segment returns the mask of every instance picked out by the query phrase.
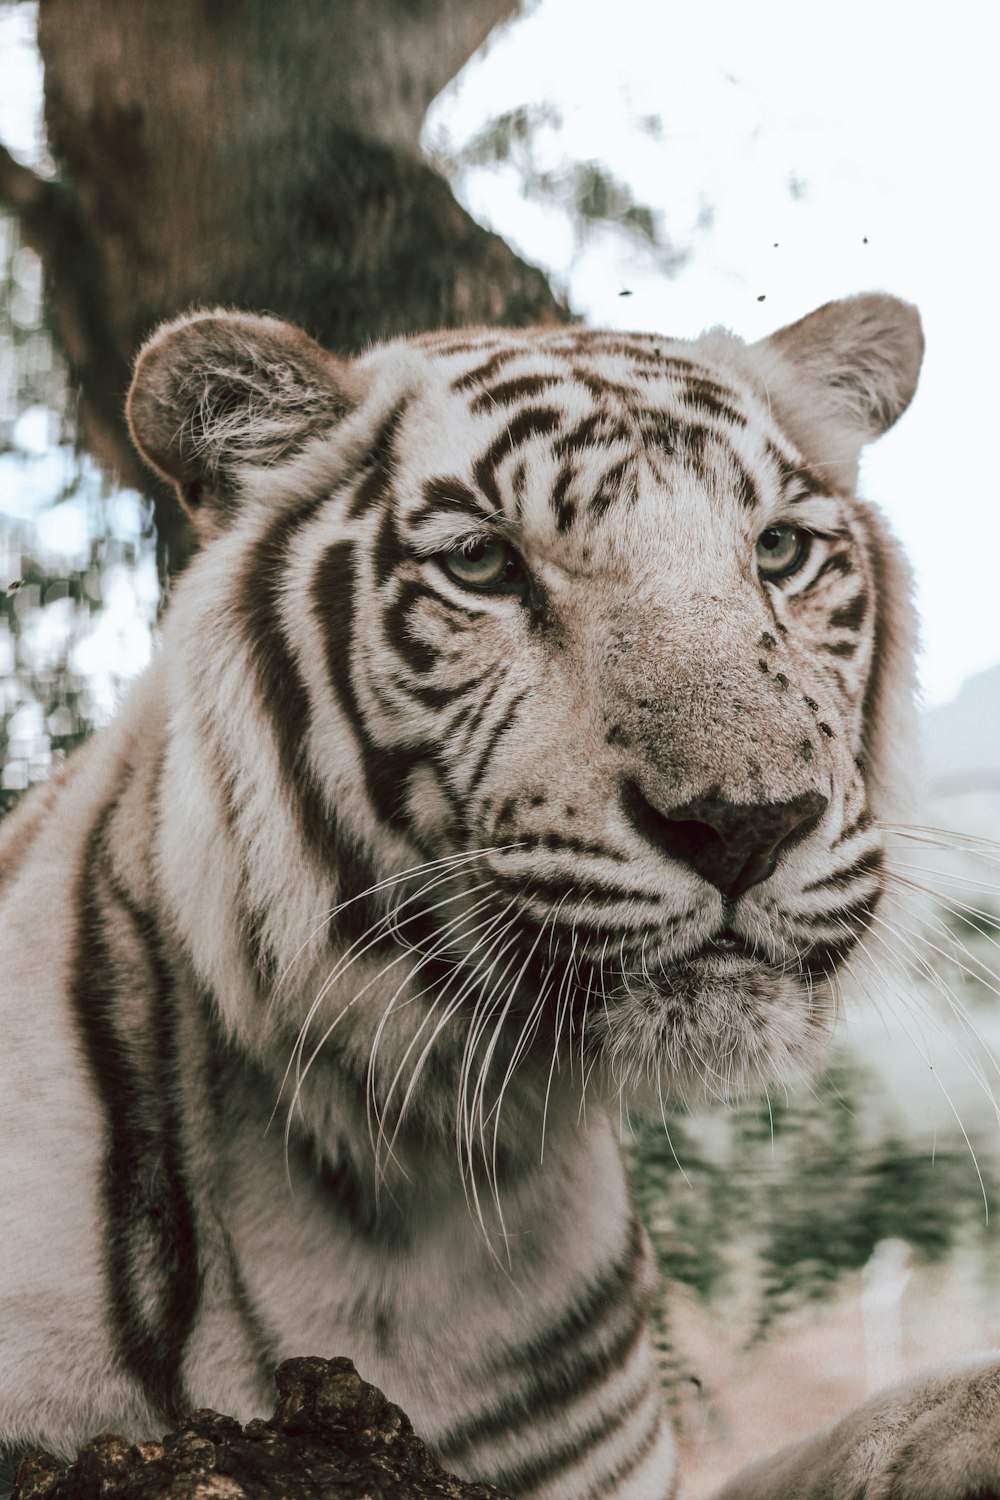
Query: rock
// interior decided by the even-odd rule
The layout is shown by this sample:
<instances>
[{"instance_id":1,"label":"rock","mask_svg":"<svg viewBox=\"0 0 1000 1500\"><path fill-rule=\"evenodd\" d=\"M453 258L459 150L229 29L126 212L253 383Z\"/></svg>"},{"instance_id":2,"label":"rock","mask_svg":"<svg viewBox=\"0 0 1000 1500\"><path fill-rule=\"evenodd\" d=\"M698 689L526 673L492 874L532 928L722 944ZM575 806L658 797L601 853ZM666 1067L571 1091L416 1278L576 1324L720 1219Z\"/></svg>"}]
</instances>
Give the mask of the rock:
<instances>
[{"instance_id":1,"label":"rock","mask_svg":"<svg viewBox=\"0 0 1000 1500\"><path fill-rule=\"evenodd\" d=\"M416 1436L406 1415L360 1377L348 1359L299 1358L283 1363L276 1372L278 1400L274 1417L244 1425L208 1409L194 1412L161 1440L130 1445L115 1434L102 1434L84 1446L74 1462L66 1464L44 1453L31 1453L21 1462L11 1500L468 1500L506 1500L491 1486L467 1483L443 1471Z\"/></svg>"}]
</instances>

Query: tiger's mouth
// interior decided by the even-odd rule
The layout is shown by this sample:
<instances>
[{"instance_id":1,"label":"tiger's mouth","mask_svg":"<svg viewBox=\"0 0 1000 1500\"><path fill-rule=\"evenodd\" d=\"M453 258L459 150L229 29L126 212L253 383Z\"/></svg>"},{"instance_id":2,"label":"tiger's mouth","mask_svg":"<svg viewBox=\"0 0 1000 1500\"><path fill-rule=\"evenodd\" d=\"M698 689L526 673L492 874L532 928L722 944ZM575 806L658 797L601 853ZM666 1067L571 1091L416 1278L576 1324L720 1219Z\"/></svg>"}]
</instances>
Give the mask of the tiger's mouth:
<instances>
[{"instance_id":1,"label":"tiger's mouth","mask_svg":"<svg viewBox=\"0 0 1000 1500\"><path fill-rule=\"evenodd\" d=\"M801 959L790 961L764 952L761 947L728 929L702 942L692 950L652 969L647 966L641 976L642 983L655 1001L697 1004L706 994L723 989L736 1002L743 986L748 986L757 992L762 983L773 982L788 974L790 968L800 969ZM624 980L634 988L637 976L626 975Z\"/></svg>"},{"instance_id":2,"label":"tiger's mouth","mask_svg":"<svg viewBox=\"0 0 1000 1500\"><path fill-rule=\"evenodd\" d=\"M735 1098L746 1091L808 1072L819 1060L836 1018L837 1005L833 986L815 981L802 954L776 955L725 929L682 954L637 973L621 972L612 986L610 974L586 998L588 1036L611 1098L619 1096L641 1112L658 1108L666 1097L686 1101Z\"/></svg>"},{"instance_id":3,"label":"tiger's mouth","mask_svg":"<svg viewBox=\"0 0 1000 1500\"><path fill-rule=\"evenodd\" d=\"M730 928L726 928L704 942L688 958L687 962L695 962L701 960L727 960L737 963L750 963L756 965L768 961L753 944Z\"/></svg>"},{"instance_id":4,"label":"tiger's mouth","mask_svg":"<svg viewBox=\"0 0 1000 1500\"><path fill-rule=\"evenodd\" d=\"M554 1068L592 1082L610 1100L622 1096L642 1111L669 1095L678 1099L726 1097L809 1069L820 1056L837 1014L835 986L826 982L835 966L789 935L741 931L739 915L729 912L692 922L683 942L669 922L623 934L571 922L564 931L521 907L499 904L490 890L466 904L461 889L454 905L435 912L421 899L394 918L391 939L412 954L413 984L438 1025L461 1034L462 1055L506 1077L530 1057L542 1063L542 1076L528 1066L526 1076L547 1078Z\"/></svg>"},{"instance_id":5,"label":"tiger's mouth","mask_svg":"<svg viewBox=\"0 0 1000 1500\"><path fill-rule=\"evenodd\" d=\"M798 989L811 990L833 980L844 961L850 956L862 936L860 932L832 943L786 944L780 952L771 951L729 929L725 929L685 954L678 956L657 971L667 992L678 994L685 991L696 995L700 982L710 986L721 981L737 994L741 977L755 984L762 980L789 981Z\"/></svg>"}]
</instances>

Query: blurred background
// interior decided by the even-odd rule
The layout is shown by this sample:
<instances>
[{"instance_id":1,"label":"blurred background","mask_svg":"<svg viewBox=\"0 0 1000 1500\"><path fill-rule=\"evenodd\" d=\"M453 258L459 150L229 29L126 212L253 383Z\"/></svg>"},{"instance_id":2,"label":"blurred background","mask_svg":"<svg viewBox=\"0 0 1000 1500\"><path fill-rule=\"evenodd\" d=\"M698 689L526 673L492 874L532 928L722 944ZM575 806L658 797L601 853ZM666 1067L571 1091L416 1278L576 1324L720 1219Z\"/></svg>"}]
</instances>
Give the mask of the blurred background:
<instances>
[{"instance_id":1,"label":"blurred background","mask_svg":"<svg viewBox=\"0 0 1000 1500\"><path fill-rule=\"evenodd\" d=\"M995 292L997 95L989 9L960 0L945 11L845 0L834 12L764 0L760 4L474 0L290 0L286 6L150 0L19 0L0 10L0 811L107 717L154 647L157 617L191 544L171 496L148 486L129 450L121 415L130 359L152 325L194 303L233 303L289 316L330 347L351 351L389 333L445 324L566 320L692 336L718 322L751 340L841 294L882 287L920 305L929 342L925 372L912 410L864 461L861 492L886 510L912 557L925 638L922 662L929 800L900 857L901 878L927 889L925 929L892 934L903 970L855 997L826 1071L809 1085L726 1109L622 1126L665 1279L656 1329L686 1451L690 1497L746 1457L826 1420L870 1388L942 1354L1000 1342L997 1245L1000 848L1000 500L992 447L1000 307Z\"/></svg>"}]
</instances>

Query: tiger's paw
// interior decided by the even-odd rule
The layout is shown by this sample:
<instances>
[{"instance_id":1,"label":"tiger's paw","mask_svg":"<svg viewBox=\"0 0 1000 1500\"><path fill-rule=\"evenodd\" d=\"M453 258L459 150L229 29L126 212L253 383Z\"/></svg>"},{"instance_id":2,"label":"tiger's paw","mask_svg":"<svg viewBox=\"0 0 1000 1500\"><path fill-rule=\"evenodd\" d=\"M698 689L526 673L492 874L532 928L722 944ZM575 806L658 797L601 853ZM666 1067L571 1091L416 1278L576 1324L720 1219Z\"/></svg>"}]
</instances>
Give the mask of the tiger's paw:
<instances>
[{"instance_id":1,"label":"tiger's paw","mask_svg":"<svg viewBox=\"0 0 1000 1500\"><path fill-rule=\"evenodd\" d=\"M942 1364L878 1394L848 1412L839 1422L747 1466L717 1492L712 1500L1000 1500L1000 1351Z\"/></svg>"}]
</instances>

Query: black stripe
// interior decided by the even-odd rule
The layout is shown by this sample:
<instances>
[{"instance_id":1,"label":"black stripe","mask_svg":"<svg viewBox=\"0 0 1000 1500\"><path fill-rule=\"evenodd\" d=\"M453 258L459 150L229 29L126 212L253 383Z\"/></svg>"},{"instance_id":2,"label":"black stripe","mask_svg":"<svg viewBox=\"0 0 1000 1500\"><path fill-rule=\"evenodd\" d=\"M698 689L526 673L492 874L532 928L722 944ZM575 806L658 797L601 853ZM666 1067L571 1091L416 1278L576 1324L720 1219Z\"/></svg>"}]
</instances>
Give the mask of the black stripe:
<instances>
[{"instance_id":1,"label":"black stripe","mask_svg":"<svg viewBox=\"0 0 1000 1500\"><path fill-rule=\"evenodd\" d=\"M502 456L538 436L547 435L561 424L562 414L558 409L544 406L531 406L523 409L505 426L490 450L499 449L498 456Z\"/></svg>"},{"instance_id":2,"label":"black stripe","mask_svg":"<svg viewBox=\"0 0 1000 1500\"><path fill-rule=\"evenodd\" d=\"M251 551L239 600L251 658L260 687L259 700L270 721L282 774L303 840L325 870L335 872L339 867L343 850L335 814L305 757L312 710L305 680L279 626L288 555L296 533L314 519L329 497L319 494L297 511L282 516ZM329 639L331 621L350 620L352 599L341 600L332 588L323 596L321 623Z\"/></svg>"},{"instance_id":3,"label":"black stripe","mask_svg":"<svg viewBox=\"0 0 1000 1500\"><path fill-rule=\"evenodd\" d=\"M248 899L247 893L248 881L245 871L241 870L238 885L236 903L240 937L255 975L258 988L262 993L269 993L277 978L279 969L279 959L268 939L267 930L268 924L266 911Z\"/></svg>"},{"instance_id":4,"label":"black stripe","mask_svg":"<svg viewBox=\"0 0 1000 1500\"><path fill-rule=\"evenodd\" d=\"M755 484L729 440L725 431L711 428L699 423L680 425L676 430L680 455L700 468L705 465L706 452L711 444L721 453L735 472L737 493L748 508L758 505L758 497Z\"/></svg>"},{"instance_id":5,"label":"black stripe","mask_svg":"<svg viewBox=\"0 0 1000 1500\"><path fill-rule=\"evenodd\" d=\"M857 946L861 937L861 932L851 932L831 941L814 943L802 956L802 969L800 975L792 974L792 978L798 978L802 984L830 977L841 963L846 959Z\"/></svg>"},{"instance_id":6,"label":"black stripe","mask_svg":"<svg viewBox=\"0 0 1000 1500\"><path fill-rule=\"evenodd\" d=\"M573 370L574 379L581 385L598 401L605 401L611 397L617 398L627 409L635 400L637 395L636 386L613 380L604 375L598 374L581 365L574 365ZM643 372L634 370L633 376L638 379Z\"/></svg>"},{"instance_id":7,"label":"black stripe","mask_svg":"<svg viewBox=\"0 0 1000 1500\"><path fill-rule=\"evenodd\" d=\"M610 860L617 863L627 863L627 857L616 849L552 830L541 833L535 833L518 829L517 834L522 851L540 848L553 851L566 851Z\"/></svg>"},{"instance_id":8,"label":"black stripe","mask_svg":"<svg viewBox=\"0 0 1000 1500\"><path fill-rule=\"evenodd\" d=\"M849 690L847 679L843 670L835 665L829 664L826 669L828 680L832 680L835 697L839 697L842 702L849 697L853 698L853 691Z\"/></svg>"},{"instance_id":9,"label":"black stripe","mask_svg":"<svg viewBox=\"0 0 1000 1500\"><path fill-rule=\"evenodd\" d=\"M486 1360L486 1374L520 1373L524 1368L539 1367L551 1360L554 1352L565 1356L571 1345L586 1337L607 1313L609 1306L628 1302L635 1296L635 1306L645 1312L642 1298L636 1297L637 1284L645 1263L645 1247L642 1227L634 1212L629 1219L627 1237L618 1256L576 1295L566 1310L544 1329L516 1346Z\"/></svg>"},{"instance_id":10,"label":"black stripe","mask_svg":"<svg viewBox=\"0 0 1000 1500\"><path fill-rule=\"evenodd\" d=\"M515 465L511 473L511 487L515 498L517 513L521 514L525 494L527 467L525 461L522 457Z\"/></svg>"},{"instance_id":11,"label":"black stripe","mask_svg":"<svg viewBox=\"0 0 1000 1500\"><path fill-rule=\"evenodd\" d=\"M662 366L665 361L659 351L645 343L622 336L607 334L596 331L580 339L577 346L581 351L598 355L602 357L623 357L639 364Z\"/></svg>"},{"instance_id":12,"label":"black stripe","mask_svg":"<svg viewBox=\"0 0 1000 1500\"><path fill-rule=\"evenodd\" d=\"M437 603L440 596L422 579L403 579L399 584L394 601L386 608L383 621L385 639L406 665L418 675L427 675L440 663L440 654L437 649L414 634L409 618L416 605L425 600Z\"/></svg>"},{"instance_id":13,"label":"black stripe","mask_svg":"<svg viewBox=\"0 0 1000 1500\"><path fill-rule=\"evenodd\" d=\"M623 1427L650 1394L651 1386L640 1389L616 1407L602 1414L590 1428L575 1438L551 1447L543 1454L517 1462L491 1475L491 1480L501 1491L516 1495L528 1494L559 1473L579 1465L580 1461ZM653 1428L654 1438L660 1429L662 1413L658 1412ZM635 1453L630 1453L627 1467L632 1468L636 1461ZM639 1452L648 1451L647 1438L639 1446Z\"/></svg>"},{"instance_id":14,"label":"black stripe","mask_svg":"<svg viewBox=\"0 0 1000 1500\"><path fill-rule=\"evenodd\" d=\"M863 622L868 608L868 594L862 589L852 600L836 609L830 614L828 622L830 627L837 629L858 629Z\"/></svg>"},{"instance_id":15,"label":"black stripe","mask_svg":"<svg viewBox=\"0 0 1000 1500\"><path fill-rule=\"evenodd\" d=\"M280 1358L279 1346L265 1328L252 1301L231 1238L224 1224L218 1223L216 1228L222 1239L234 1304L241 1319L262 1378L271 1380Z\"/></svg>"},{"instance_id":16,"label":"black stripe","mask_svg":"<svg viewBox=\"0 0 1000 1500\"><path fill-rule=\"evenodd\" d=\"M736 406L738 398L734 392L712 381L694 379L687 384L681 393L683 400L699 413L742 429L748 425L747 415Z\"/></svg>"},{"instance_id":17,"label":"black stripe","mask_svg":"<svg viewBox=\"0 0 1000 1500\"><path fill-rule=\"evenodd\" d=\"M658 376L682 378L712 378L708 367L688 358L667 353L654 335L640 337L588 331L586 335L574 341L574 349L581 355L590 354L599 357L622 357Z\"/></svg>"},{"instance_id":18,"label":"black stripe","mask_svg":"<svg viewBox=\"0 0 1000 1500\"><path fill-rule=\"evenodd\" d=\"M554 373L522 375L481 390L470 404L470 412L477 413L488 410L495 406L507 405L537 395L566 378Z\"/></svg>"},{"instance_id":19,"label":"black stripe","mask_svg":"<svg viewBox=\"0 0 1000 1500\"><path fill-rule=\"evenodd\" d=\"M490 688L478 701L473 698L456 713L447 727L447 734L449 738L465 726L464 743L462 753L466 752L493 700L506 680L506 675L497 664L491 663L484 678L495 672L495 680Z\"/></svg>"},{"instance_id":20,"label":"black stripe","mask_svg":"<svg viewBox=\"0 0 1000 1500\"><path fill-rule=\"evenodd\" d=\"M311 591L312 605L324 639L327 677L357 742L368 796L378 816L392 828L407 829L402 806L402 795L415 754L386 749L373 743L368 732L352 682L351 661L356 620L355 609L356 577L354 543L340 540L326 549L315 570Z\"/></svg>"},{"instance_id":21,"label":"black stripe","mask_svg":"<svg viewBox=\"0 0 1000 1500\"><path fill-rule=\"evenodd\" d=\"M221 1141L231 1133L233 1089L239 1098L267 1099L271 1097L271 1086L255 1087L249 1080L249 1075L260 1077L255 1065L244 1052L238 1051L223 1025L217 1000L188 969L186 979L193 1007L207 1042L202 1078L210 1126ZM271 1380L279 1358L278 1346L263 1323L252 1300L227 1226L217 1219L214 1228L222 1243L234 1304L242 1321L262 1379Z\"/></svg>"},{"instance_id":22,"label":"black stripe","mask_svg":"<svg viewBox=\"0 0 1000 1500\"><path fill-rule=\"evenodd\" d=\"M553 487L550 503L555 516L557 532L563 533L568 530L575 519L576 509L574 501L566 497L574 476L572 469L565 464L561 469Z\"/></svg>"},{"instance_id":23,"label":"black stripe","mask_svg":"<svg viewBox=\"0 0 1000 1500\"><path fill-rule=\"evenodd\" d=\"M768 440L765 450L779 472L784 503L797 503L816 495L826 495L829 489L820 478L806 465L799 460L792 460L778 448L776 444Z\"/></svg>"},{"instance_id":24,"label":"black stripe","mask_svg":"<svg viewBox=\"0 0 1000 1500\"><path fill-rule=\"evenodd\" d=\"M498 348L501 344L502 339L473 332L462 333L456 329L423 333L409 336L408 342L420 347L426 347L437 356L448 357L462 353L470 353L474 351L481 353Z\"/></svg>"},{"instance_id":25,"label":"black stripe","mask_svg":"<svg viewBox=\"0 0 1000 1500\"><path fill-rule=\"evenodd\" d=\"M645 409L636 414L639 433L645 449L656 448L669 457L675 456L681 444L681 426L676 418L658 409Z\"/></svg>"},{"instance_id":26,"label":"black stripe","mask_svg":"<svg viewBox=\"0 0 1000 1500\"><path fill-rule=\"evenodd\" d=\"M628 1476L636 1471L649 1455L661 1435L664 1419L661 1415L651 1426L647 1434L636 1446L633 1450L611 1473L595 1484L589 1487L585 1494L580 1496L578 1500L601 1500L601 1497L614 1496ZM671 1496L676 1492L676 1488L672 1487ZM665 1496L663 1500L670 1500L670 1496Z\"/></svg>"},{"instance_id":27,"label":"black stripe","mask_svg":"<svg viewBox=\"0 0 1000 1500\"><path fill-rule=\"evenodd\" d=\"M296 1117L290 1123L292 1130L287 1164L292 1173L289 1186L297 1196L303 1189L302 1176L342 1231L346 1223L364 1239L392 1239L406 1227L395 1220L400 1210L388 1194L384 1203L378 1203L346 1154L342 1140L335 1141L333 1160L325 1154L330 1143L318 1144ZM220 1024L218 1006L210 994L202 989L197 996L204 1027L211 1044L210 1101L215 1127L222 1136L231 1131L234 1098L263 1104L262 1125L266 1126L274 1084L258 1063L233 1043ZM262 1357L263 1373L272 1375L278 1356L249 1296L226 1226L218 1225L226 1240L227 1256L232 1268L234 1294L252 1341ZM359 1078L355 1061L341 1049L336 1036L330 1036L324 1044L320 1066L336 1075L337 1085L363 1107L365 1086L364 1065ZM388 1219L383 1237L375 1218L384 1208Z\"/></svg>"},{"instance_id":28,"label":"black stripe","mask_svg":"<svg viewBox=\"0 0 1000 1500\"><path fill-rule=\"evenodd\" d=\"M846 576L854 571L854 566L850 554L846 551L838 551L826 558L808 585L800 591L797 597L803 598L811 594L823 578L827 577L832 573L840 573Z\"/></svg>"},{"instance_id":29,"label":"black stripe","mask_svg":"<svg viewBox=\"0 0 1000 1500\"><path fill-rule=\"evenodd\" d=\"M103 1191L108 1249L107 1270L112 1320L123 1365L138 1379L161 1411L174 1421L189 1405L182 1382L183 1351L197 1314L201 1291L194 1213L183 1171L179 1115L175 1095L178 1068L177 1005L173 977L155 921L133 903L114 876L105 838L117 804L107 805L88 838L76 894L77 938L71 997L83 1047L106 1115L107 1133ZM117 988L123 974L131 978L130 955L116 954L106 916L115 907L127 918L148 965L154 1016L153 1052L159 1089L156 1096L117 1026L116 1011L129 997ZM142 1271L155 1274L160 1314L149 1308L141 1290ZM144 1267L135 1264L136 1247L149 1247L156 1264Z\"/></svg>"},{"instance_id":30,"label":"black stripe","mask_svg":"<svg viewBox=\"0 0 1000 1500\"><path fill-rule=\"evenodd\" d=\"M554 408L532 406L521 410L500 432L474 466L474 476L481 490L498 510L503 509L496 478L496 471L499 464L519 447L534 438L554 432L560 426L561 414Z\"/></svg>"},{"instance_id":31,"label":"black stripe","mask_svg":"<svg viewBox=\"0 0 1000 1500\"><path fill-rule=\"evenodd\" d=\"M487 1372L495 1378L510 1371L520 1376L529 1371L529 1381L492 1411L461 1423L435 1445L450 1460L489 1438L531 1423L534 1414L558 1415L572 1402L594 1389L612 1373L623 1368L645 1330L648 1294L637 1295L637 1284L644 1262L642 1230L633 1216L629 1224L629 1237L619 1258L594 1281L584 1294L548 1329L490 1361ZM649 1387L641 1388L580 1439L527 1462L548 1466L554 1472L605 1439L649 1394ZM600 1328L612 1307L623 1311L626 1319L608 1344L580 1352L578 1345ZM513 1492L520 1493L522 1484L530 1488L542 1478L519 1468ZM511 1483L499 1480L506 1490Z\"/></svg>"},{"instance_id":32,"label":"black stripe","mask_svg":"<svg viewBox=\"0 0 1000 1500\"><path fill-rule=\"evenodd\" d=\"M666 376L682 381L687 384L694 380L705 379L714 379L714 375L708 366L690 357L674 353L670 354L664 352L657 354L657 360L663 367L663 372Z\"/></svg>"},{"instance_id":33,"label":"black stripe","mask_svg":"<svg viewBox=\"0 0 1000 1500\"><path fill-rule=\"evenodd\" d=\"M378 529L372 553L372 570L377 587L383 585L410 556L401 539L396 522L394 508L390 505L385 507Z\"/></svg>"},{"instance_id":34,"label":"black stripe","mask_svg":"<svg viewBox=\"0 0 1000 1500\"><path fill-rule=\"evenodd\" d=\"M875 605L872 627L872 647L862 709L862 758L869 765L877 763L879 747L885 733L882 723L882 700L887 658L891 657L893 641L892 598L890 572L881 537L866 518L864 525L865 555L870 574L870 583Z\"/></svg>"},{"instance_id":35,"label":"black stripe","mask_svg":"<svg viewBox=\"0 0 1000 1500\"><path fill-rule=\"evenodd\" d=\"M486 674L457 686L437 687L417 681L411 676L399 672L393 674L392 681L396 688L415 702L434 710L446 709L467 693L471 693L481 682Z\"/></svg>"},{"instance_id":36,"label":"black stripe","mask_svg":"<svg viewBox=\"0 0 1000 1500\"><path fill-rule=\"evenodd\" d=\"M802 887L803 894L825 889L842 889L863 876L878 874L883 866L883 854L881 848L874 848L861 856L851 865L838 868L830 874L814 881Z\"/></svg>"},{"instance_id":37,"label":"black stripe","mask_svg":"<svg viewBox=\"0 0 1000 1500\"><path fill-rule=\"evenodd\" d=\"M395 441L408 404L408 400L402 400L391 412L376 434L361 463L362 476L348 510L348 519L356 519L372 507L381 503L390 491L392 479L392 468L395 458Z\"/></svg>"},{"instance_id":38,"label":"black stripe","mask_svg":"<svg viewBox=\"0 0 1000 1500\"><path fill-rule=\"evenodd\" d=\"M825 642L821 644L821 649L824 653L843 659L851 659L856 653L860 642L856 640L846 640L837 642ZM839 686L843 689L845 685L842 680Z\"/></svg>"},{"instance_id":39,"label":"black stripe","mask_svg":"<svg viewBox=\"0 0 1000 1500\"><path fill-rule=\"evenodd\" d=\"M530 689L526 688L517 693L490 731L485 745L479 755L465 789L466 795L471 797L477 790L497 744L510 727L522 703L529 695Z\"/></svg>"},{"instance_id":40,"label":"black stripe","mask_svg":"<svg viewBox=\"0 0 1000 1500\"><path fill-rule=\"evenodd\" d=\"M641 1301L633 1307L610 1341L580 1354L560 1349L547 1352L556 1359L540 1367L534 1361L525 1363L526 1382L500 1400L493 1407L456 1426L434 1446L450 1464L489 1440L535 1425L540 1419L560 1416L575 1402L585 1397L606 1381L609 1375L623 1370L646 1330L647 1309ZM600 1441L649 1395L649 1386L641 1387L618 1408L600 1419L597 1429L582 1438L576 1452L580 1454Z\"/></svg>"},{"instance_id":41,"label":"black stripe","mask_svg":"<svg viewBox=\"0 0 1000 1500\"><path fill-rule=\"evenodd\" d=\"M481 608L477 608L460 604L453 598L435 592L435 599L441 613L441 622L451 634L462 634L469 626L482 620L484 612Z\"/></svg>"},{"instance_id":42,"label":"black stripe","mask_svg":"<svg viewBox=\"0 0 1000 1500\"><path fill-rule=\"evenodd\" d=\"M838 847L848 841L858 833L871 825L871 815L867 808L863 808L854 821L843 830L834 843L834 847Z\"/></svg>"},{"instance_id":43,"label":"black stripe","mask_svg":"<svg viewBox=\"0 0 1000 1500\"><path fill-rule=\"evenodd\" d=\"M730 457L730 462L736 475L735 488L736 495L746 509L751 510L757 509L760 504L760 497L755 483L749 472L737 456L733 453Z\"/></svg>"},{"instance_id":44,"label":"black stripe","mask_svg":"<svg viewBox=\"0 0 1000 1500\"><path fill-rule=\"evenodd\" d=\"M455 392L467 391L488 380L504 366L519 357L532 352L528 345L503 347L483 363L454 380L451 389Z\"/></svg>"},{"instance_id":45,"label":"black stripe","mask_svg":"<svg viewBox=\"0 0 1000 1500\"><path fill-rule=\"evenodd\" d=\"M584 447L609 446L617 442L632 443L634 434L620 417L599 407L582 418L572 430L561 435L553 444L553 451L559 457L569 456Z\"/></svg>"},{"instance_id":46,"label":"black stripe","mask_svg":"<svg viewBox=\"0 0 1000 1500\"><path fill-rule=\"evenodd\" d=\"M374 1192L375 1178L369 1184L357 1170L350 1154L341 1141L337 1141L335 1159L331 1161L310 1138L298 1143L301 1162L309 1178L319 1187L326 1207L331 1210L338 1227L348 1224L357 1235L370 1243L400 1251L407 1247L411 1238L408 1221L391 1193L384 1193L380 1201Z\"/></svg>"},{"instance_id":47,"label":"black stripe","mask_svg":"<svg viewBox=\"0 0 1000 1500\"><path fill-rule=\"evenodd\" d=\"M613 503L621 499L625 493L625 483L630 467L630 460L624 460L607 471L589 504L589 511L598 519L604 515Z\"/></svg>"},{"instance_id":48,"label":"black stripe","mask_svg":"<svg viewBox=\"0 0 1000 1500\"><path fill-rule=\"evenodd\" d=\"M700 468L704 465L706 449L710 443L727 446L719 434L702 424L695 423L679 426L680 451L683 457L693 461Z\"/></svg>"},{"instance_id":49,"label":"black stripe","mask_svg":"<svg viewBox=\"0 0 1000 1500\"><path fill-rule=\"evenodd\" d=\"M543 879L524 874L514 877L507 877L494 869L495 876L504 889L511 893L522 894L528 900L545 902L554 906L565 900L574 899L582 903L590 902L598 906L615 901L638 903L656 909L663 899L657 895L626 887L613 886L603 882L581 881L579 874Z\"/></svg>"},{"instance_id":50,"label":"black stripe","mask_svg":"<svg viewBox=\"0 0 1000 1500\"><path fill-rule=\"evenodd\" d=\"M408 516L408 526L414 530L424 521L443 510L460 513L463 517L474 516L481 517L485 512L474 491L456 476L437 476L425 481L422 487L423 505Z\"/></svg>"},{"instance_id":51,"label":"black stripe","mask_svg":"<svg viewBox=\"0 0 1000 1500\"><path fill-rule=\"evenodd\" d=\"M541 933L565 933L571 942L575 939L577 957L582 953L597 963L607 951L609 935L628 938L633 946L626 951L635 956L635 943L663 937L675 930L679 924L673 919L633 923L624 928L620 920L610 921L604 928L595 921L584 923L578 914L570 917L563 908L556 908L537 918L526 906L518 909L517 922L519 933L529 940ZM565 945L560 951L559 957L568 960L569 952ZM620 950L617 945L611 950L617 959ZM613 971L606 977L615 978Z\"/></svg>"},{"instance_id":52,"label":"black stripe","mask_svg":"<svg viewBox=\"0 0 1000 1500\"><path fill-rule=\"evenodd\" d=\"M847 905L836 909L818 914L814 917L805 919L808 926L820 927L835 924L847 927L852 930L865 930L869 926L881 896L881 889L877 886L875 890Z\"/></svg>"},{"instance_id":53,"label":"black stripe","mask_svg":"<svg viewBox=\"0 0 1000 1500\"><path fill-rule=\"evenodd\" d=\"M235 903L240 938L262 992L268 991L277 974L278 960L267 939L267 913L249 899L248 892L249 881L246 868L240 864ZM215 801L223 813L226 833L234 847L238 847L239 835L235 772L228 767L215 733L215 724L209 715L198 713L198 722L204 760L214 783Z\"/></svg>"}]
</instances>

